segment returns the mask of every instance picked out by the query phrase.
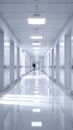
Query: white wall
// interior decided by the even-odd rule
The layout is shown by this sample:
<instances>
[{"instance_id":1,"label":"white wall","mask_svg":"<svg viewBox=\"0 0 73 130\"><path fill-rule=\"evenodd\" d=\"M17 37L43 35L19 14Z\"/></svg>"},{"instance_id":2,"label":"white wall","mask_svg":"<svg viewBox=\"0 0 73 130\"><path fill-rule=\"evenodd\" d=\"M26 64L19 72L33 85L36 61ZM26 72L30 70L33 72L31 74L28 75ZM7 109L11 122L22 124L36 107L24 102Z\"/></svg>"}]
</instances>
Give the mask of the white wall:
<instances>
[{"instance_id":1,"label":"white wall","mask_svg":"<svg viewBox=\"0 0 73 130\"><path fill-rule=\"evenodd\" d=\"M71 71L71 85L69 89L73 91L73 15L70 19L69 18L67 23L66 21L65 28L64 26L61 32L58 36L53 44L52 48L49 50L50 52L50 65L51 67L52 65L52 58L51 54L52 56L51 52L52 54L52 49L54 49L57 44L59 43L60 47L59 45L59 83L61 83L64 87L65 85L65 81L64 83L66 75L65 76L66 71L65 73L65 67L67 67L67 64L70 65L70 70L67 71ZM65 39L65 37L70 29L71 29L71 36L69 37L71 40L71 51L72 52L68 51L69 55L70 55L71 52L71 60L69 64L68 62L66 65L65 61L65 57L67 57L65 54L65 48L64 43L66 46L66 42L70 42L70 40L68 41L64 41ZM52 71L51 73L52 70L50 66L50 77L52 76Z\"/></svg>"}]
</instances>

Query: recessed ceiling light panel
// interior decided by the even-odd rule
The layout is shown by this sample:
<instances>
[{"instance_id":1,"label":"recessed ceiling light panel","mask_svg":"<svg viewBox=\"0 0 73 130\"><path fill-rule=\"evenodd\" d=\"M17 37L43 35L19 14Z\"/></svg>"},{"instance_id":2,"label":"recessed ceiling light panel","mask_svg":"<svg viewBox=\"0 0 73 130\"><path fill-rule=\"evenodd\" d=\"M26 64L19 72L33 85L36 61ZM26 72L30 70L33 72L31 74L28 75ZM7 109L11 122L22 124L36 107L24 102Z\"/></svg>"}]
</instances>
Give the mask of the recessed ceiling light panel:
<instances>
[{"instance_id":1,"label":"recessed ceiling light panel","mask_svg":"<svg viewBox=\"0 0 73 130\"><path fill-rule=\"evenodd\" d=\"M39 25L45 24L46 20L45 18L28 18L28 24L33 25L38 25L41 24Z\"/></svg>"},{"instance_id":2,"label":"recessed ceiling light panel","mask_svg":"<svg viewBox=\"0 0 73 130\"><path fill-rule=\"evenodd\" d=\"M31 39L42 39L42 36L31 36Z\"/></svg>"},{"instance_id":3,"label":"recessed ceiling light panel","mask_svg":"<svg viewBox=\"0 0 73 130\"><path fill-rule=\"evenodd\" d=\"M35 42L31 44L34 46L40 46L41 44L42 43L37 43Z\"/></svg>"},{"instance_id":4,"label":"recessed ceiling light panel","mask_svg":"<svg viewBox=\"0 0 73 130\"><path fill-rule=\"evenodd\" d=\"M32 127L42 127L42 122L37 122L33 121L31 124Z\"/></svg>"}]
</instances>

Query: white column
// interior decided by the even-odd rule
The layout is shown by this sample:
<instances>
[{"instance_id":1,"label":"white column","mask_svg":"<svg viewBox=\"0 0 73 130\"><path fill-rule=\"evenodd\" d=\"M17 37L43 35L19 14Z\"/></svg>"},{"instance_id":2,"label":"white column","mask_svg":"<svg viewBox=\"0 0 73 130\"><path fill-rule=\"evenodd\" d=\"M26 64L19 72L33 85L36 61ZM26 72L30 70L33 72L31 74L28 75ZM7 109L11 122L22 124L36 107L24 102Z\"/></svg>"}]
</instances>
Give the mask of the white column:
<instances>
[{"instance_id":1,"label":"white column","mask_svg":"<svg viewBox=\"0 0 73 130\"><path fill-rule=\"evenodd\" d=\"M50 51L49 53L49 78L50 76Z\"/></svg>"},{"instance_id":2,"label":"white column","mask_svg":"<svg viewBox=\"0 0 73 130\"><path fill-rule=\"evenodd\" d=\"M59 80L59 42L56 46L56 81L58 84Z\"/></svg>"},{"instance_id":3,"label":"white column","mask_svg":"<svg viewBox=\"0 0 73 130\"><path fill-rule=\"evenodd\" d=\"M50 52L50 78L52 78L52 49Z\"/></svg>"},{"instance_id":4,"label":"white column","mask_svg":"<svg viewBox=\"0 0 73 130\"><path fill-rule=\"evenodd\" d=\"M18 46L17 48L17 79L21 78L20 77L20 50Z\"/></svg>"},{"instance_id":5,"label":"white column","mask_svg":"<svg viewBox=\"0 0 73 130\"><path fill-rule=\"evenodd\" d=\"M10 41L10 82L13 83L14 83L14 42L12 41Z\"/></svg>"},{"instance_id":6,"label":"white column","mask_svg":"<svg viewBox=\"0 0 73 130\"><path fill-rule=\"evenodd\" d=\"M3 91L4 89L4 32L0 30L0 91Z\"/></svg>"},{"instance_id":7,"label":"white column","mask_svg":"<svg viewBox=\"0 0 73 130\"><path fill-rule=\"evenodd\" d=\"M65 87L69 89L70 87L71 89L71 30L69 30L67 34L65 36Z\"/></svg>"},{"instance_id":8,"label":"white column","mask_svg":"<svg viewBox=\"0 0 73 130\"><path fill-rule=\"evenodd\" d=\"M47 59L47 74L49 77L49 54L48 52Z\"/></svg>"},{"instance_id":9,"label":"white column","mask_svg":"<svg viewBox=\"0 0 73 130\"><path fill-rule=\"evenodd\" d=\"M54 79L54 50L52 48L52 79Z\"/></svg>"}]
</instances>

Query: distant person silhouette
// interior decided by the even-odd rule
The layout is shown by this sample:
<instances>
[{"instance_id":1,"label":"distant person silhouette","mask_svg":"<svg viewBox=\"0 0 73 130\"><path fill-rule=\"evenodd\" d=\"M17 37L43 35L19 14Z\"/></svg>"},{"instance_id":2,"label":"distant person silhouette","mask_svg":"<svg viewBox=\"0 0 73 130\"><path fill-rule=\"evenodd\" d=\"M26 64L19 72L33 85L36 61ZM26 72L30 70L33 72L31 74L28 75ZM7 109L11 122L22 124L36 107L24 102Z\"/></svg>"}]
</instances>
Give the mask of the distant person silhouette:
<instances>
[{"instance_id":1,"label":"distant person silhouette","mask_svg":"<svg viewBox=\"0 0 73 130\"><path fill-rule=\"evenodd\" d=\"M33 70L35 70L36 64L34 63L32 64Z\"/></svg>"}]
</instances>

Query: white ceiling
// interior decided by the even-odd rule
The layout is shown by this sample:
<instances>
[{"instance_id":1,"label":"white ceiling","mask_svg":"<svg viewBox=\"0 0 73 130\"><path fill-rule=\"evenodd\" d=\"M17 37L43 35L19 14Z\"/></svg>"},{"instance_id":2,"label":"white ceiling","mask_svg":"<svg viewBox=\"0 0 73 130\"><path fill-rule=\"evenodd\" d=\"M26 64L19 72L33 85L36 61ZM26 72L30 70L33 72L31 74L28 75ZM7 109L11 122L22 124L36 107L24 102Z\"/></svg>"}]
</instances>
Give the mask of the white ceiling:
<instances>
[{"instance_id":1,"label":"white ceiling","mask_svg":"<svg viewBox=\"0 0 73 130\"><path fill-rule=\"evenodd\" d=\"M22 47L32 56L34 55L33 50L32 42L36 41L35 40L31 40L30 37L32 35L42 35L43 37L43 39L41 40L37 40L42 43L39 56L43 56L49 47L53 42L68 19L69 17L73 12L73 0L0 0L0 12L3 16L16 36L19 40ZM47 24L38 26L28 25L27 20L27 18L31 17L35 18L34 14L41 15L37 17L45 17L46 19L46 23ZM38 30L35 29L38 28Z\"/></svg>"}]
</instances>

